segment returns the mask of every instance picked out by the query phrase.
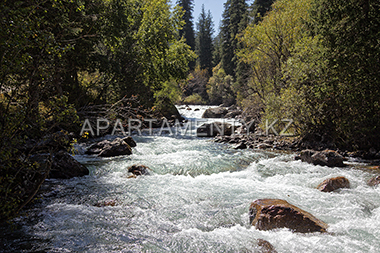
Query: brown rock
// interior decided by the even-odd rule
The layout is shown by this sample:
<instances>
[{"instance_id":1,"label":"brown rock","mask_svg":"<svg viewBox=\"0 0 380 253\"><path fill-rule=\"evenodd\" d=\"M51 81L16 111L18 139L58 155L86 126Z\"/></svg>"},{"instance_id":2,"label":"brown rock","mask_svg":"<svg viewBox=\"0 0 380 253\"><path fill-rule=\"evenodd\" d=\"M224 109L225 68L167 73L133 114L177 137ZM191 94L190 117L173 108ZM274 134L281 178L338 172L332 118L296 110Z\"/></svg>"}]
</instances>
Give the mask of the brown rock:
<instances>
[{"instance_id":1,"label":"brown rock","mask_svg":"<svg viewBox=\"0 0 380 253\"><path fill-rule=\"evenodd\" d=\"M323 192L331 192L341 188L350 188L350 183L348 179L344 177L336 177L334 178L330 178L325 180L320 184L318 185L317 189Z\"/></svg>"},{"instance_id":2,"label":"brown rock","mask_svg":"<svg viewBox=\"0 0 380 253\"><path fill-rule=\"evenodd\" d=\"M96 143L89 147L87 151L84 153L89 154L96 154L100 157L110 157L124 155L130 155L132 154L132 150L130 145L124 140L126 140L132 144L133 145L137 145L131 137L127 137L123 139L119 138L114 139L111 143L109 140L104 140L100 142Z\"/></svg>"},{"instance_id":3,"label":"brown rock","mask_svg":"<svg viewBox=\"0 0 380 253\"><path fill-rule=\"evenodd\" d=\"M295 158L297 159L295 160L299 160L299 159L304 162L311 163L313 163L313 161L311 157L313 156L311 155L314 155L316 151L308 149L301 151L299 156Z\"/></svg>"},{"instance_id":4,"label":"brown rock","mask_svg":"<svg viewBox=\"0 0 380 253\"><path fill-rule=\"evenodd\" d=\"M304 162L313 163L311 164L318 165L332 167L343 167L345 166L343 162L344 161L344 157L335 151L331 150L318 151L308 150L305 150L301 151L299 156L295 159L300 159Z\"/></svg>"},{"instance_id":5,"label":"brown rock","mask_svg":"<svg viewBox=\"0 0 380 253\"><path fill-rule=\"evenodd\" d=\"M267 241L263 239L258 239L257 242L258 248L261 253L277 253L277 252L273 246L272 244Z\"/></svg>"},{"instance_id":6,"label":"brown rock","mask_svg":"<svg viewBox=\"0 0 380 253\"><path fill-rule=\"evenodd\" d=\"M228 110L226 108L222 107L218 107L214 108L210 108L206 109L202 116L202 118L223 118L228 112Z\"/></svg>"},{"instance_id":7,"label":"brown rock","mask_svg":"<svg viewBox=\"0 0 380 253\"><path fill-rule=\"evenodd\" d=\"M133 165L128 168L128 172L132 173L135 176L146 175L150 175L149 171L150 169L149 167L142 165L135 165L137 164Z\"/></svg>"},{"instance_id":8,"label":"brown rock","mask_svg":"<svg viewBox=\"0 0 380 253\"><path fill-rule=\"evenodd\" d=\"M285 227L290 229L295 232L307 233L308 232L326 232L327 228L327 224L319 220L309 213L295 206L288 203L287 201L278 199L259 199L251 203L249 210L250 222L256 229L263 230L268 230Z\"/></svg>"},{"instance_id":9,"label":"brown rock","mask_svg":"<svg viewBox=\"0 0 380 253\"><path fill-rule=\"evenodd\" d=\"M375 186L380 184L380 176L376 176L372 178L366 183L370 186Z\"/></svg>"}]
</instances>

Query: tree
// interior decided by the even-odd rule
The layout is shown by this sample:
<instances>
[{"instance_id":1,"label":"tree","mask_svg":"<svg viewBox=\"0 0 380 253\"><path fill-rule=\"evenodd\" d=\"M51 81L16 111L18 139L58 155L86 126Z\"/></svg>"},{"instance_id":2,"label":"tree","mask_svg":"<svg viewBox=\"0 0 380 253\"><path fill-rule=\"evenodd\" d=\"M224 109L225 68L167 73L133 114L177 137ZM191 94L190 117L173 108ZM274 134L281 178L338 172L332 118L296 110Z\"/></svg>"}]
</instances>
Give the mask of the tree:
<instances>
[{"instance_id":1,"label":"tree","mask_svg":"<svg viewBox=\"0 0 380 253\"><path fill-rule=\"evenodd\" d=\"M240 47L239 43L238 38L239 33L243 31L248 23L247 9L248 7L245 0L228 0L224 5L224 9L221 29L222 51L222 67L225 71L227 75L230 75L236 78L236 69L238 60L236 56L236 50Z\"/></svg>"},{"instance_id":2,"label":"tree","mask_svg":"<svg viewBox=\"0 0 380 253\"><path fill-rule=\"evenodd\" d=\"M254 24L258 24L262 19L266 13L270 11L272 5L275 0L256 0L252 3L251 7L253 22Z\"/></svg>"},{"instance_id":3,"label":"tree","mask_svg":"<svg viewBox=\"0 0 380 253\"><path fill-rule=\"evenodd\" d=\"M195 50L195 35L193 25L193 18L192 14L193 10L193 0L178 0L177 3L185 12L182 18L185 22L184 26L183 27L179 32L180 37L184 37L191 50ZM190 69L194 69L195 66L195 62L190 62L190 66L189 64Z\"/></svg>"},{"instance_id":4,"label":"tree","mask_svg":"<svg viewBox=\"0 0 380 253\"><path fill-rule=\"evenodd\" d=\"M213 64L213 52L214 50L213 45L213 41L212 36L214 31L213 28L213 23L211 13L209 10L207 16L204 9L204 5L202 5L202 10L198 19L197 25L196 44L196 52L198 56L197 62L201 69L206 69L211 76Z\"/></svg>"},{"instance_id":5,"label":"tree","mask_svg":"<svg viewBox=\"0 0 380 253\"><path fill-rule=\"evenodd\" d=\"M313 34L321 35L322 46L326 48L325 57L328 61L327 67L331 70L331 76L327 79L322 91L328 91L327 97L334 102L332 107L328 108L324 113L329 116L333 136L341 142L347 148L357 148L368 149L373 146L376 150L380 148L380 120L378 116L380 112L379 98L380 94L379 84L380 76L380 49L379 45L380 31L380 3L376 1L362 0L358 1L350 0L346 1L340 0L327 1L323 0L316 0L311 12L312 18L311 24Z\"/></svg>"},{"instance_id":6,"label":"tree","mask_svg":"<svg viewBox=\"0 0 380 253\"><path fill-rule=\"evenodd\" d=\"M233 80L232 76L226 75L225 71L221 67L220 63L215 67L213 69L213 76L209 80L207 86L207 92L209 97L209 101L211 105L218 105L223 104L227 106L234 104L235 100L234 95L231 89L232 84Z\"/></svg>"},{"instance_id":7,"label":"tree","mask_svg":"<svg viewBox=\"0 0 380 253\"><path fill-rule=\"evenodd\" d=\"M79 134L80 126L79 118L76 110L90 104L114 103L126 96L140 95L145 106L151 106L160 99L168 101L162 94L167 92L172 100L178 97L178 88L174 87L173 82L187 77L189 61L194 60L195 56L183 39L178 39L178 32L184 24L182 18L183 12L179 7L172 10L167 0L84 0L80 1L66 0L36 0L14 1L5 0L0 6L0 178L0 220L13 214L29 201L48 174L51 162L50 155L39 156L29 143L40 143L42 137L66 130ZM53 153L58 144L47 148L41 153ZM30 145L24 145L27 140Z\"/></svg>"}]
</instances>

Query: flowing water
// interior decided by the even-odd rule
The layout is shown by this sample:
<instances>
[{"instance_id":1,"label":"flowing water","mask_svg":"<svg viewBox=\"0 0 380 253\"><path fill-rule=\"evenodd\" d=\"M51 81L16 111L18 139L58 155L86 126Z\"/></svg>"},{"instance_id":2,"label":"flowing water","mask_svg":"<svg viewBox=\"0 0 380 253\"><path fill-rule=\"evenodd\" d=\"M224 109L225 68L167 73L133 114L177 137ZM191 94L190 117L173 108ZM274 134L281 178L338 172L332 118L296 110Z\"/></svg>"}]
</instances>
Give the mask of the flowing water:
<instances>
[{"instance_id":1,"label":"flowing water","mask_svg":"<svg viewBox=\"0 0 380 253\"><path fill-rule=\"evenodd\" d=\"M40 198L26 208L20 217L14 219L11 225L1 227L0 251L7 252L258 252L257 239L264 239L271 243L278 252L380 252L380 188L366 186L366 181L373 175L372 171L352 167L342 168L330 168L312 165L294 160L294 154L290 154L249 150L235 150L225 144L212 143L209 138L198 138L193 135L172 136L168 135L158 136L133 136L137 143L131 156L101 159L78 154L74 157L88 166L90 170L89 176L67 180L48 180L42 188L43 192ZM248 209L251 202L260 198L276 198L283 199L309 212L329 225L328 234L312 233L308 234L294 233L285 228L272 231L259 231L249 224ZM324 193L316 190L316 186L325 179L337 176L345 176L351 181L351 188L332 193ZM151 175L128 179L127 167L134 164L143 164L151 168ZM181 113L191 119L199 118L205 107L199 111L180 109ZM96 203L113 199L118 204L114 206L96 207Z\"/></svg>"}]
</instances>

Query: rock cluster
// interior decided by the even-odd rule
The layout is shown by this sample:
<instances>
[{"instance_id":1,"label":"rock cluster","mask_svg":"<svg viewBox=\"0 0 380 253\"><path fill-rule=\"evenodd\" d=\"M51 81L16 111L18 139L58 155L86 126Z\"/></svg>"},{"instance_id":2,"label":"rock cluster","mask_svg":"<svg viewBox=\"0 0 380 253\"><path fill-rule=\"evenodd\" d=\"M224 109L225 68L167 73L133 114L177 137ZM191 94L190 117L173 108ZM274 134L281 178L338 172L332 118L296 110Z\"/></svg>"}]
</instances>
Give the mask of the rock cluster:
<instances>
[{"instance_id":1,"label":"rock cluster","mask_svg":"<svg viewBox=\"0 0 380 253\"><path fill-rule=\"evenodd\" d=\"M343 162L344 161L344 157L337 152L332 150L316 151L307 149L300 152L299 156L295 158L305 162L317 165L332 167L343 167L345 166Z\"/></svg>"},{"instance_id":2,"label":"rock cluster","mask_svg":"<svg viewBox=\"0 0 380 253\"><path fill-rule=\"evenodd\" d=\"M234 118L241 115L242 114L242 110L239 108L235 106L232 106L228 108L226 107L221 106L214 108L210 108L206 109L202 116L202 118Z\"/></svg>"},{"instance_id":3,"label":"rock cluster","mask_svg":"<svg viewBox=\"0 0 380 253\"><path fill-rule=\"evenodd\" d=\"M228 123L220 122L214 122L212 123L205 123L201 125L201 126L197 128L197 136L200 137L214 137L218 135L223 136L228 136L232 134L232 125Z\"/></svg>"},{"instance_id":4,"label":"rock cluster","mask_svg":"<svg viewBox=\"0 0 380 253\"><path fill-rule=\"evenodd\" d=\"M214 138L214 141L220 143L227 143L233 145L235 149L243 149L247 148L258 149L263 149L286 150L290 150L295 144L295 142L291 140L281 136L274 136L268 137L260 135L233 135L231 136L218 136Z\"/></svg>"}]
</instances>

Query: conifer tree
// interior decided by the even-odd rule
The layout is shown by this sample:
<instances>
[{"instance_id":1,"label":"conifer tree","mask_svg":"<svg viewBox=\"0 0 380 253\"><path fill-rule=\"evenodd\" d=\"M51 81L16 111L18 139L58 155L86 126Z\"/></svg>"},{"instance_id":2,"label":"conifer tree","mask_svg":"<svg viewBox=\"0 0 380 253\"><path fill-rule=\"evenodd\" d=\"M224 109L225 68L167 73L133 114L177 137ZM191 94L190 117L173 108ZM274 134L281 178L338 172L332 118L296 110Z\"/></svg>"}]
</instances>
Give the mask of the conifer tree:
<instances>
[{"instance_id":1,"label":"conifer tree","mask_svg":"<svg viewBox=\"0 0 380 253\"><path fill-rule=\"evenodd\" d=\"M222 49L222 67L225 71L227 75L230 75L236 78L237 59L236 55L236 51L239 47L238 37L237 39L238 34L244 30L248 23L248 18L247 11L248 7L245 0L228 0L224 5L225 10L222 16L223 17L221 29Z\"/></svg>"},{"instance_id":2,"label":"conifer tree","mask_svg":"<svg viewBox=\"0 0 380 253\"><path fill-rule=\"evenodd\" d=\"M195 35L193 25L193 18L192 14L193 10L193 0L177 0L177 4L182 7L185 12L183 16L183 20L185 21L185 24L182 30L179 31L179 33L180 37L184 37L186 39L186 43L190 46L191 50L195 50ZM195 62L190 62L189 67L193 70L195 66Z\"/></svg>"},{"instance_id":3,"label":"conifer tree","mask_svg":"<svg viewBox=\"0 0 380 253\"><path fill-rule=\"evenodd\" d=\"M272 5L275 0L255 0L251 6L252 11L253 23L256 24L261 21L265 14L269 11L270 11Z\"/></svg>"},{"instance_id":4,"label":"conifer tree","mask_svg":"<svg viewBox=\"0 0 380 253\"><path fill-rule=\"evenodd\" d=\"M198 19L197 25L196 42L196 53L198 54L198 58L197 62L201 69L207 69L210 75L212 74L213 60L213 41L212 36L214 31L213 26L212 16L210 10L208 11L207 16L203 5L202 4L202 10Z\"/></svg>"}]
</instances>

